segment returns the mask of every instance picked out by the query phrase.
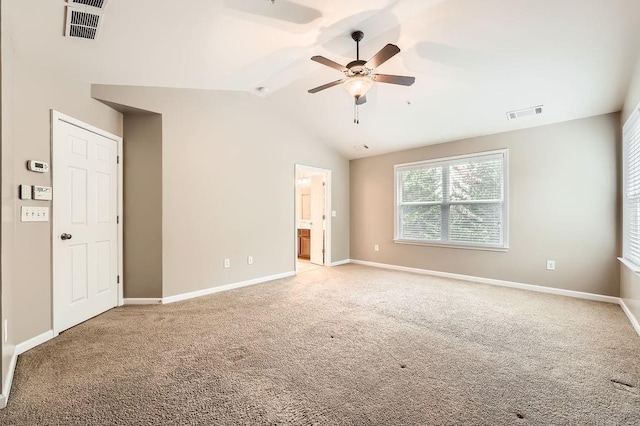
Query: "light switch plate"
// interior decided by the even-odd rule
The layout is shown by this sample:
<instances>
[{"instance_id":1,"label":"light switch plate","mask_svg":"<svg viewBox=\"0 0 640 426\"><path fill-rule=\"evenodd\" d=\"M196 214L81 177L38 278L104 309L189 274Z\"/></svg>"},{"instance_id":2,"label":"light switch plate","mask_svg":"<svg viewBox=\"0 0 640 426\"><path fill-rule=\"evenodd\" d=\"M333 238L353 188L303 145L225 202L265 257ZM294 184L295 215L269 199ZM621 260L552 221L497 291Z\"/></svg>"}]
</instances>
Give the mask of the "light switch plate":
<instances>
[{"instance_id":1,"label":"light switch plate","mask_svg":"<svg viewBox=\"0 0 640 426\"><path fill-rule=\"evenodd\" d=\"M21 206L21 222L49 222L49 209L50 208L45 207Z\"/></svg>"}]
</instances>

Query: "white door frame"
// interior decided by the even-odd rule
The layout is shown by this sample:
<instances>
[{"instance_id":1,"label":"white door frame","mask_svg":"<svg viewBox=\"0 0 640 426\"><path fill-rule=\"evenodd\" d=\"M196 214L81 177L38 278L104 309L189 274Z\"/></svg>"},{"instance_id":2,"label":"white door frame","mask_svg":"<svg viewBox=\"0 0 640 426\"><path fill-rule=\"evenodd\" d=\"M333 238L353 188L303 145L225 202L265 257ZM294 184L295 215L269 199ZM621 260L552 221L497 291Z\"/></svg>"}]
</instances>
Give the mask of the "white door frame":
<instances>
[{"instance_id":1,"label":"white door frame","mask_svg":"<svg viewBox=\"0 0 640 426\"><path fill-rule=\"evenodd\" d=\"M60 123L63 122L76 126L116 142L118 159L117 170L117 213L119 220L117 225L118 241L117 240L118 283L117 306L123 306L123 286L124 282L123 275L123 167L123 141L122 137L115 135L57 111L51 109L51 123L52 127L51 138L51 158L53 158L53 152L56 147L60 132ZM55 227L56 194L55 196L56 188L53 188L51 223L51 262L52 268L51 272L52 294L52 327L55 337L60 333L59 326L56 322L54 313L56 309L54 294L56 290L54 284L54 273L55 263L53 262L54 238L53 231ZM56 164L51 163L51 180L53 183L53 173L55 173Z\"/></svg>"},{"instance_id":2,"label":"white door frame","mask_svg":"<svg viewBox=\"0 0 640 426\"><path fill-rule=\"evenodd\" d=\"M331 222L332 218L331 213L331 197L332 189L331 170L317 167L304 165L296 163L294 170L294 219L293 223L294 231L294 270L297 274L298 244L297 224L298 210L298 195L297 186L298 172L304 170L321 173L325 175L326 188L324 208L325 222L325 243L324 266L331 266Z\"/></svg>"}]
</instances>

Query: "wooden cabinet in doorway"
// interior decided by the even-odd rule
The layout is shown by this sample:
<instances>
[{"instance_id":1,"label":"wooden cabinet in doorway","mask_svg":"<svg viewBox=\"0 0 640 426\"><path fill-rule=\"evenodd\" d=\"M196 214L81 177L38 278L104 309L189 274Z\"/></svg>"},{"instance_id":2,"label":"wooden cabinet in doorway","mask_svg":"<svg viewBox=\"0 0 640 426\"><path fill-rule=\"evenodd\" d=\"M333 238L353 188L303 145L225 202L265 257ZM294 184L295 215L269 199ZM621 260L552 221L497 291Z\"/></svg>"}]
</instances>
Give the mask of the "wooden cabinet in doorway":
<instances>
[{"instance_id":1,"label":"wooden cabinet in doorway","mask_svg":"<svg viewBox=\"0 0 640 426\"><path fill-rule=\"evenodd\" d=\"M310 229L298 229L298 258L310 259Z\"/></svg>"}]
</instances>

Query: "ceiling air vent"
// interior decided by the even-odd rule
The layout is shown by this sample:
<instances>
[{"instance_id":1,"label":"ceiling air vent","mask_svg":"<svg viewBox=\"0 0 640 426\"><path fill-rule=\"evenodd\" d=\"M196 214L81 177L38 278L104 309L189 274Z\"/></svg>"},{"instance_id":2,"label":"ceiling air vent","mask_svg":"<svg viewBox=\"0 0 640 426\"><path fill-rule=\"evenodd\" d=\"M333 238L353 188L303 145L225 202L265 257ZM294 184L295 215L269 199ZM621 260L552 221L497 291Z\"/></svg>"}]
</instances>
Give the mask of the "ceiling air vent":
<instances>
[{"instance_id":1,"label":"ceiling air vent","mask_svg":"<svg viewBox=\"0 0 640 426\"><path fill-rule=\"evenodd\" d=\"M68 4L72 6L90 7L102 10L103 11L105 10L108 2L108 0L68 0Z\"/></svg>"},{"instance_id":2,"label":"ceiling air vent","mask_svg":"<svg viewBox=\"0 0 640 426\"><path fill-rule=\"evenodd\" d=\"M67 22L65 35L69 37L78 38L89 39L93 40L97 38L98 30L102 19L102 15L86 12L84 10L80 10L68 7L67 10Z\"/></svg>"},{"instance_id":3,"label":"ceiling air vent","mask_svg":"<svg viewBox=\"0 0 640 426\"><path fill-rule=\"evenodd\" d=\"M108 0L68 0L67 7L65 32L65 36L75 38L94 40L98 37L100 27L104 17L104 12L107 6Z\"/></svg>"},{"instance_id":4,"label":"ceiling air vent","mask_svg":"<svg viewBox=\"0 0 640 426\"><path fill-rule=\"evenodd\" d=\"M509 120L512 120L537 115L542 113L542 109L543 105L533 107L514 111L507 112L507 116Z\"/></svg>"}]
</instances>

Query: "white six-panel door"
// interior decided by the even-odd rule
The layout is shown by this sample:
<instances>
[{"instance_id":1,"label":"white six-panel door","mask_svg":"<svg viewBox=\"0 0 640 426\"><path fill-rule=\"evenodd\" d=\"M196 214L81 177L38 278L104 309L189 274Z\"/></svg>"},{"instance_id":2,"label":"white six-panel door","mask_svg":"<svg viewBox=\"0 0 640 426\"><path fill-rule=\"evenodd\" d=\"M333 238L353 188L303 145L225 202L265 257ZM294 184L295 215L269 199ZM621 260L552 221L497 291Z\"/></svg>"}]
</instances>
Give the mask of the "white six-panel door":
<instances>
[{"instance_id":1,"label":"white six-panel door","mask_svg":"<svg viewBox=\"0 0 640 426\"><path fill-rule=\"evenodd\" d=\"M311 243L310 252L310 262L319 265L324 265L324 255L325 237L324 232L325 196L324 175L315 175L310 177L311 183L311 207L310 212L311 220L310 239Z\"/></svg>"},{"instance_id":2,"label":"white six-panel door","mask_svg":"<svg viewBox=\"0 0 640 426\"><path fill-rule=\"evenodd\" d=\"M59 119L55 125L52 151L53 199L53 313L54 333L58 333L118 305L118 167L117 163L118 147L117 141Z\"/></svg>"}]
</instances>

